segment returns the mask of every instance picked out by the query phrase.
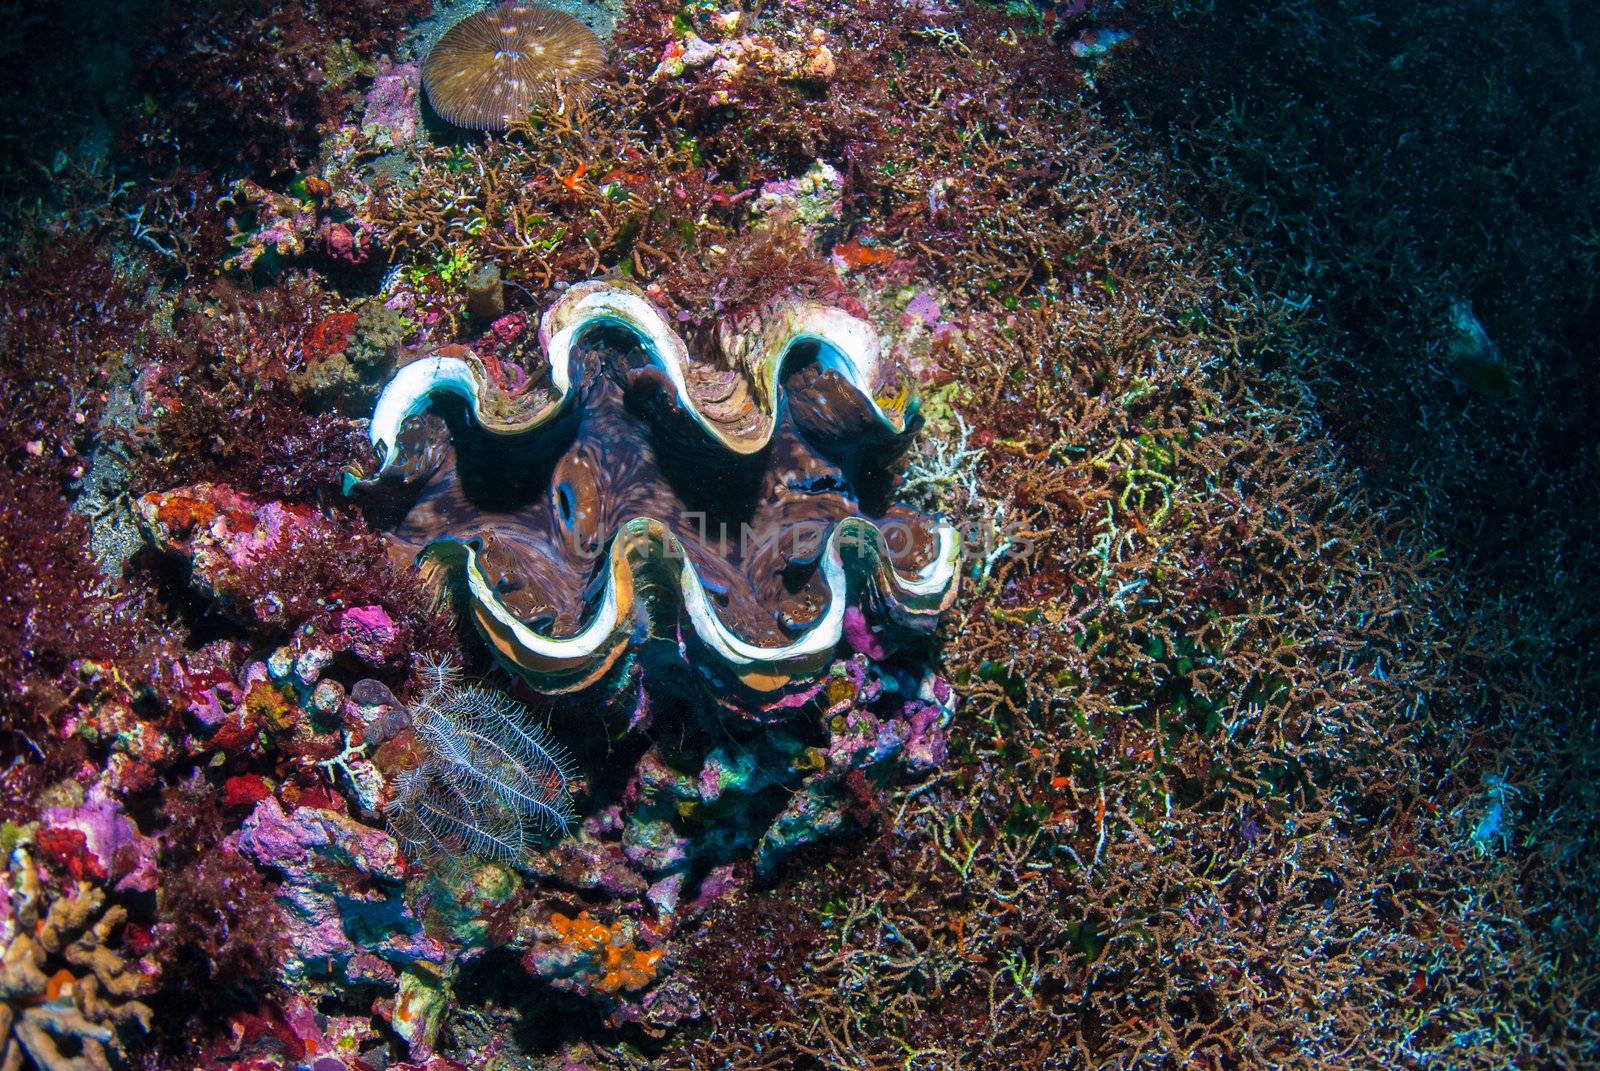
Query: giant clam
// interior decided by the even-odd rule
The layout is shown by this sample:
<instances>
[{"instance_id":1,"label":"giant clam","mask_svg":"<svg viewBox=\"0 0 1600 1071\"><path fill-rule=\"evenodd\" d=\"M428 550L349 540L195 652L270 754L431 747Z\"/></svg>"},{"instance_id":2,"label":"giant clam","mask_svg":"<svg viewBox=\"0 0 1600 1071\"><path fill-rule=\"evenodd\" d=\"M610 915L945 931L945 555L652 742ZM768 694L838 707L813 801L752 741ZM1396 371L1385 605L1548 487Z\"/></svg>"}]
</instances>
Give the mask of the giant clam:
<instances>
[{"instance_id":1,"label":"giant clam","mask_svg":"<svg viewBox=\"0 0 1600 1071\"><path fill-rule=\"evenodd\" d=\"M423 566L453 580L497 657L546 693L574 691L600 680L626 655L659 640L719 681L767 694L825 671L841 638L848 602L861 602L881 628L927 632L955 595L959 542L954 527L893 502L887 465L915 427L915 403L910 378L887 361L871 324L832 306L797 300L769 310L745 330L724 329L718 359L697 357L645 294L625 285L593 281L570 287L543 315L526 377L464 346L446 346L401 368L380 393L368 432L381 466L371 484L399 482L421 490L391 537Z\"/></svg>"}]
</instances>

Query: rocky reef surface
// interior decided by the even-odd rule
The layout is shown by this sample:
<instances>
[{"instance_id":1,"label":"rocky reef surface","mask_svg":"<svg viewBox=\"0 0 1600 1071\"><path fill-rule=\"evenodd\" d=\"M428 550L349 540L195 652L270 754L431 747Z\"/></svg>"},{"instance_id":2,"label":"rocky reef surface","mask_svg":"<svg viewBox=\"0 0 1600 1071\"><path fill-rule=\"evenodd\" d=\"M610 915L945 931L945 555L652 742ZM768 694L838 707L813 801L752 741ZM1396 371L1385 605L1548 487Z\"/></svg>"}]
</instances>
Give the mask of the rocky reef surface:
<instances>
[{"instance_id":1,"label":"rocky reef surface","mask_svg":"<svg viewBox=\"0 0 1600 1071\"><path fill-rule=\"evenodd\" d=\"M60 62L16 61L0 146L0 900L0 1068L375 1071L692 1068L1588 1067L1600 1059L1593 728L1597 472L1592 216L1600 197L1595 18L1571 5L1095 2L555 2L583 22L581 73L545 92L474 82L558 67L563 56L456 55L503 131L452 127L423 85L435 45L484 2L220 4L24 12L15 37Z\"/></svg>"}]
</instances>

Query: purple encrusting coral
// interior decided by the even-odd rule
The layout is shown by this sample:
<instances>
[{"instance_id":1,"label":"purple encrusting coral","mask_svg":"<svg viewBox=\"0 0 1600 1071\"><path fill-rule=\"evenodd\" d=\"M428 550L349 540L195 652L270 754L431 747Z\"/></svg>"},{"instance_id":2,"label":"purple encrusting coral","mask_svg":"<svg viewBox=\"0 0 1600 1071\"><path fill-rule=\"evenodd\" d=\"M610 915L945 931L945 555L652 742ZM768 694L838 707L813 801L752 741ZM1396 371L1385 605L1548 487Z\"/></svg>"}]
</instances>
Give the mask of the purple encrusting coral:
<instances>
[{"instance_id":1,"label":"purple encrusting coral","mask_svg":"<svg viewBox=\"0 0 1600 1071\"><path fill-rule=\"evenodd\" d=\"M155 889L158 879L156 868L156 842L142 834L103 785L96 785L82 804L70 807L50 807L41 812L39 843L69 841L63 834L77 834L82 844L82 869L108 883L116 891L149 892Z\"/></svg>"},{"instance_id":2,"label":"purple encrusting coral","mask_svg":"<svg viewBox=\"0 0 1600 1071\"><path fill-rule=\"evenodd\" d=\"M448 947L423 935L421 922L409 910L403 896L405 870L397 843L386 833L326 808L298 807L287 814L276 798L268 797L256 806L235 837L237 851L282 879L277 893L288 909L286 934L292 953L279 969L288 982L312 976L354 978L366 969L372 981L393 983L397 972L421 963L437 973L451 955Z\"/></svg>"}]
</instances>

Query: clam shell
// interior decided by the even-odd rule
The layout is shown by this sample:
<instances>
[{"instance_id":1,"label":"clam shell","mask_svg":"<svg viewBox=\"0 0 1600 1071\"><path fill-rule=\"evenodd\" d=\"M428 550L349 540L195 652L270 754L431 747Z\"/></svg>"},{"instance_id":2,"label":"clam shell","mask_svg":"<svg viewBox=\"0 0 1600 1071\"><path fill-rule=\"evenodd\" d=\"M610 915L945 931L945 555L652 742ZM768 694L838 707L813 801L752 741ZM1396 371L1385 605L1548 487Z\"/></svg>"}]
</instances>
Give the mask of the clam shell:
<instances>
[{"instance_id":1,"label":"clam shell","mask_svg":"<svg viewBox=\"0 0 1600 1071\"><path fill-rule=\"evenodd\" d=\"M450 539L435 541L422 557L461 571L478 625L500 659L544 693L574 692L599 681L634 643L641 615L651 622L672 621L681 607L692 627L696 645L712 655L745 686L756 692L771 692L825 670L841 637L851 577L866 583L880 604L891 608L897 625L918 630L931 629L956 596L960 542L954 527L938 525L939 546L935 558L915 574L903 575L891 565L883 535L870 521L851 517L835 525L824 542L821 564L830 599L820 619L793 642L774 648L746 642L724 623L679 540L658 520L640 517L625 523L615 536L608 558L608 575L598 606L576 634L563 638L524 624L506 605L478 564L478 550L469 542Z\"/></svg>"},{"instance_id":2,"label":"clam shell","mask_svg":"<svg viewBox=\"0 0 1600 1071\"><path fill-rule=\"evenodd\" d=\"M748 371L721 369L694 357L663 314L638 290L609 282L590 281L570 287L542 316L539 342L549 366L554 400L509 399L493 385L480 360L463 347L448 347L403 367L383 388L369 426L369 437L381 460L380 474L394 463L399 432L407 419L427 409L436 397L455 396L464 400L475 423L498 435L520 435L546 424L569 403L574 392L572 352L589 333L613 327L630 333L665 377L677 403L717 445L737 455L752 455L767 445L776 423L785 361L803 344L815 344L817 365L836 374L878 429L895 436L905 431L916 402L905 389L882 383L881 345L871 324L840 309L812 302L790 302L765 319L755 344L746 348Z\"/></svg>"},{"instance_id":3,"label":"clam shell","mask_svg":"<svg viewBox=\"0 0 1600 1071\"><path fill-rule=\"evenodd\" d=\"M487 564L502 528L480 527L477 535L424 529L413 543L420 566L460 580L472 617L501 660L546 693L578 691L601 679L646 637L679 639L753 692L773 692L826 669L840 640L847 601L856 592L898 628L927 632L956 596L960 542L953 526L918 515L921 549L897 569L883 530L860 515L833 520L815 553L820 586L789 642L753 642L730 626L716 604L709 562L699 566L654 504L613 518L593 546L602 555L580 614L566 613L566 628L529 623L509 605ZM706 454L726 456L730 468L772 443L784 401L781 388L786 363L801 345L814 350L816 370L807 372L805 396L792 398L796 423L841 442L878 442L903 435L916 404L906 389L884 385L879 338L869 323L836 308L798 301L766 315L756 330L740 337L732 369L696 360L665 318L637 289L592 281L571 288L543 315L537 336L548 366L548 388L511 397L497 388L480 359L463 347L450 347L403 367L383 389L368 432L382 462L379 476L397 468L398 441L407 420L427 410L437 398L460 398L473 422L493 437L538 436L543 428L555 437L556 418L579 396L573 352L590 332L619 328L635 338L667 400L700 430ZM535 569L522 572L534 585L515 596L526 613L532 604L570 604L575 587L560 598ZM627 468L601 463L594 471L628 482ZM787 448L781 445L759 464L781 464ZM441 509L461 510L466 500L455 494ZM619 385L602 382L614 399ZM787 430L781 443L797 442ZM802 490L800 496L835 492Z\"/></svg>"}]
</instances>

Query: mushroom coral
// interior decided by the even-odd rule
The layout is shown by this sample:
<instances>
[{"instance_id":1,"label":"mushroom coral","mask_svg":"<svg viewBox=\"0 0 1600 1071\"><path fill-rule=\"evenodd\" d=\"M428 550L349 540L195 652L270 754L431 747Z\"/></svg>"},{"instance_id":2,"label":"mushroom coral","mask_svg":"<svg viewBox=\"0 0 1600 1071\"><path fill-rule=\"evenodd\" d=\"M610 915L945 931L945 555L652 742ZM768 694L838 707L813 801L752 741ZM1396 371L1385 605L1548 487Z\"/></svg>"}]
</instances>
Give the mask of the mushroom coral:
<instances>
[{"instance_id":1,"label":"mushroom coral","mask_svg":"<svg viewBox=\"0 0 1600 1071\"><path fill-rule=\"evenodd\" d=\"M578 20L565 13L533 5L506 3L495 9L478 12L453 25L427 54L422 67L423 83L432 107L448 122L465 128L502 130L526 112L531 105L567 89L581 91L584 83L604 68L604 52L600 40Z\"/></svg>"},{"instance_id":2,"label":"mushroom coral","mask_svg":"<svg viewBox=\"0 0 1600 1071\"><path fill-rule=\"evenodd\" d=\"M917 426L912 378L885 356L873 326L834 307L799 301L780 303L738 329L725 325L717 359L696 357L644 294L622 284L590 281L570 288L546 311L522 371L462 346L447 346L399 370L379 398L368 432L382 463L372 484L401 483L420 491L391 537L426 569L460 589L473 618L501 660L546 693L586 688L653 638L669 640L714 681L765 695L819 675L832 661L851 600L864 601L885 629L927 633L954 597L959 540L953 527L893 501L892 464Z\"/></svg>"}]
</instances>

